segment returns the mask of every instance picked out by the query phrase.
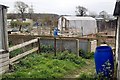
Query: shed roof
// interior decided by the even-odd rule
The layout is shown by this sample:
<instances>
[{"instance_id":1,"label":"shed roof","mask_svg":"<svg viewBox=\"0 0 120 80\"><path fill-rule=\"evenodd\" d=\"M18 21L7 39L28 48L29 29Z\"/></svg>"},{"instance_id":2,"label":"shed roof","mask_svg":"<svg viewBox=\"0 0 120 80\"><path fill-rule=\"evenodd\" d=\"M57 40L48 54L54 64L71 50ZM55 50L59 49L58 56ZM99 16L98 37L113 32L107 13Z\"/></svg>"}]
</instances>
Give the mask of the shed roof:
<instances>
[{"instance_id":1,"label":"shed roof","mask_svg":"<svg viewBox=\"0 0 120 80\"><path fill-rule=\"evenodd\" d=\"M89 17L83 17L71 16L62 16L68 20L95 20L95 18Z\"/></svg>"},{"instance_id":2,"label":"shed roof","mask_svg":"<svg viewBox=\"0 0 120 80\"><path fill-rule=\"evenodd\" d=\"M120 0L117 0L115 6L114 12L113 15L116 16L120 16Z\"/></svg>"},{"instance_id":3,"label":"shed roof","mask_svg":"<svg viewBox=\"0 0 120 80\"><path fill-rule=\"evenodd\" d=\"M8 8L8 6L2 5L0 3L0 8L6 8L4 9Z\"/></svg>"}]
</instances>

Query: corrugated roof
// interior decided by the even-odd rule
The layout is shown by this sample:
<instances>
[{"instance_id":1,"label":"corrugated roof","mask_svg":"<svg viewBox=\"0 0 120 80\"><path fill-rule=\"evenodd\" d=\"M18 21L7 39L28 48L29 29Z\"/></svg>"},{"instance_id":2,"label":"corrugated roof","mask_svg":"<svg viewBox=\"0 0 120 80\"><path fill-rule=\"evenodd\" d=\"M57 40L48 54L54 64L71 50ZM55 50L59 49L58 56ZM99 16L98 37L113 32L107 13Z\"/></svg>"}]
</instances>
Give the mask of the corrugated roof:
<instances>
[{"instance_id":1,"label":"corrugated roof","mask_svg":"<svg viewBox=\"0 0 120 80\"><path fill-rule=\"evenodd\" d=\"M68 20L95 20L95 18L89 17L83 17L71 16L62 16Z\"/></svg>"}]
</instances>

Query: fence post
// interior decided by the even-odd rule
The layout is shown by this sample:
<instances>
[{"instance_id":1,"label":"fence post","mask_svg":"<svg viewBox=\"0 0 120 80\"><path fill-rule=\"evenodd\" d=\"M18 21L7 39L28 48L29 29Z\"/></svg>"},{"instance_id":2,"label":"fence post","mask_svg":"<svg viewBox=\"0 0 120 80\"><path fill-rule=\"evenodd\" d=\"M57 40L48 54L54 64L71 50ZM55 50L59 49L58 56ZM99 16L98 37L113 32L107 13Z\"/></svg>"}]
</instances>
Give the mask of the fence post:
<instances>
[{"instance_id":1,"label":"fence post","mask_svg":"<svg viewBox=\"0 0 120 80\"><path fill-rule=\"evenodd\" d=\"M77 55L79 58L79 39L76 39L76 47Z\"/></svg>"},{"instance_id":2,"label":"fence post","mask_svg":"<svg viewBox=\"0 0 120 80\"><path fill-rule=\"evenodd\" d=\"M38 53L40 53L40 48L41 50L40 45L40 38L36 38L38 39L37 45L38 43Z\"/></svg>"},{"instance_id":3,"label":"fence post","mask_svg":"<svg viewBox=\"0 0 120 80\"><path fill-rule=\"evenodd\" d=\"M100 46L100 35L98 34L96 35L97 41L97 46Z\"/></svg>"},{"instance_id":4,"label":"fence post","mask_svg":"<svg viewBox=\"0 0 120 80\"><path fill-rule=\"evenodd\" d=\"M61 36L60 38L60 52L64 51L63 50L63 42Z\"/></svg>"},{"instance_id":5,"label":"fence post","mask_svg":"<svg viewBox=\"0 0 120 80\"><path fill-rule=\"evenodd\" d=\"M91 52L91 46L90 39L88 39L88 52Z\"/></svg>"}]
</instances>

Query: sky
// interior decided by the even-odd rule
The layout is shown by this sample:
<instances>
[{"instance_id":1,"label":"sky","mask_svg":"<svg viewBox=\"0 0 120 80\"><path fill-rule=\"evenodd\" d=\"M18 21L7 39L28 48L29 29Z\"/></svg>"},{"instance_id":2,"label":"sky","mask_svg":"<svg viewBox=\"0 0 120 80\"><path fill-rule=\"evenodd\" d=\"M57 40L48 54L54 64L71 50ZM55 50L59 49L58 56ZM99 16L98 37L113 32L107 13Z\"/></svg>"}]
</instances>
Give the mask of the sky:
<instances>
[{"instance_id":1,"label":"sky","mask_svg":"<svg viewBox=\"0 0 120 80\"><path fill-rule=\"evenodd\" d=\"M98 13L104 10L105 11L109 14L113 14L114 9L116 1L117 0L0 0L0 4L5 5L9 7L8 9L8 13L15 13L14 5L15 1L22 1L30 6L31 5L33 5L34 12L37 13L52 13L60 15L75 15L76 6L81 5L79 6L84 6L86 8L91 12L96 12L94 13L100 14Z\"/></svg>"}]
</instances>

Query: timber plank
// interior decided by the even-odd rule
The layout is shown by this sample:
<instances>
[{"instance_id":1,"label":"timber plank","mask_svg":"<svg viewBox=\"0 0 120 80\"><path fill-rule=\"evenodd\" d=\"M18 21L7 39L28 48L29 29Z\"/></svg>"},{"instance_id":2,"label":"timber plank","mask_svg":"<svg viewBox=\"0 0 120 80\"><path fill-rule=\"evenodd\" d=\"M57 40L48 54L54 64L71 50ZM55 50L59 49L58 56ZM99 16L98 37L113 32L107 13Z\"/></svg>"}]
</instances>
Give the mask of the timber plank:
<instances>
[{"instance_id":1,"label":"timber plank","mask_svg":"<svg viewBox=\"0 0 120 80\"><path fill-rule=\"evenodd\" d=\"M38 39L34 39L29 41L28 41L21 44L19 44L15 46L9 48L9 50L10 52L16 49L21 48L30 44L38 41Z\"/></svg>"},{"instance_id":2,"label":"timber plank","mask_svg":"<svg viewBox=\"0 0 120 80\"><path fill-rule=\"evenodd\" d=\"M24 57L25 56L38 50L38 47L34 48L30 50L18 55L10 59L10 64L15 61L19 59Z\"/></svg>"}]
</instances>

